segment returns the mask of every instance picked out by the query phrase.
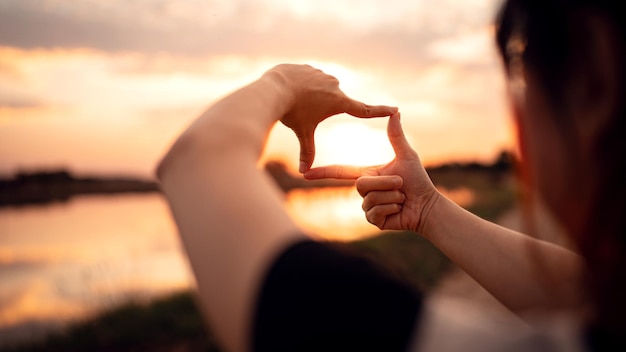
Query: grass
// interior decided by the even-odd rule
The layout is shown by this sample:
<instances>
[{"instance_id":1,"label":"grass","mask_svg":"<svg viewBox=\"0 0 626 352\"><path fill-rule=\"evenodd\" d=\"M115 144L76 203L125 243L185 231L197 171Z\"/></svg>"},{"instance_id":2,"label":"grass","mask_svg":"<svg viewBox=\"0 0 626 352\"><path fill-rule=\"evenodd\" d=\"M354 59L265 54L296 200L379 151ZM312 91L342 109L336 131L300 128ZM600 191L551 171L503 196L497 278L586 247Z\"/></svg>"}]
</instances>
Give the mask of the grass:
<instances>
[{"instance_id":1,"label":"grass","mask_svg":"<svg viewBox=\"0 0 626 352\"><path fill-rule=\"evenodd\" d=\"M136 302L130 302L88 320L75 323L62 332L53 334L40 341L8 348L5 351L150 351L218 351L215 343L207 333L192 294L188 292L182 292L144 304Z\"/></svg>"}]
</instances>

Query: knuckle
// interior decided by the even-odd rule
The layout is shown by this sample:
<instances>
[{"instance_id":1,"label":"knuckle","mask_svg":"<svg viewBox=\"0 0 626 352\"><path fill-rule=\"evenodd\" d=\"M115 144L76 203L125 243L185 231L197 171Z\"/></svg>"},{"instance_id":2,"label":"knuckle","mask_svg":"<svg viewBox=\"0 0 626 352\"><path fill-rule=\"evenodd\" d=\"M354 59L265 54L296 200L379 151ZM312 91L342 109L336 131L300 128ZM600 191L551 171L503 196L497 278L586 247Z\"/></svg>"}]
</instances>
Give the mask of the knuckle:
<instances>
[{"instance_id":1,"label":"knuckle","mask_svg":"<svg viewBox=\"0 0 626 352\"><path fill-rule=\"evenodd\" d=\"M362 103L361 104L361 109L364 115L370 115L371 113L371 107L366 104Z\"/></svg>"},{"instance_id":2,"label":"knuckle","mask_svg":"<svg viewBox=\"0 0 626 352\"><path fill-rule=\"evenodd\" d=\"M377 223L374 213L374 212L371 211L366 213L366 218L368 222L374 225L378 226Z\"/></svg>"},{"instance_id":3,"label":"knuckle","mask_svg":"<svg viewBox=\"0 0 626 352\"><path fill-rule=\"evenodd\" d=\"M316 153L312 150L308 149L302 149L300 153L301 155L301 157L309 157L309 158L314 156L315 154Z\"/></svg>"},{"instance_id":4,"label":"knuckle","mask_svg":"<svg viewBox=\"0 0 626 352\"><path fill-rule=\"evenodd\" d=\"M370 203L368 198L366 197L365 197L362 203L362 210L367 211L372 208L371 203Z\"/></svg>"},{"instance_id":5,"label":"knuckle","mask_svg":"<svg viewBox=\"0 0 626 352\"><path fill-rule=\"evenodd\" d=\"M370 216L374 219L377 219L381 217L380 208L381 207L373 207L367 212L372 215Z\"/></svg>"},{"instance_id":6,"label":"knuckle","mask_svg":"<svg viewBox=\"0 0 626 352\"><path fill-rule=\"evenodd\" d=\"M336 170L337 178L341 179L342 177L343 179L344 172L343 168L339 167L336 167Z\"/></svg>"},{"instance_id":7,"label":"knuckle","mask_svg":"<svg viewBox=\"0 0 626 352\"><path fill-rule=\"evenodd\" d=\"M357 190L362 197L364 197L368 194L367 189L368 182L367 178L360 177L356 179L355 185Z\"/></svg>"},{"instance_id":8,"label":"knuckle","mask_svg":"<svg viewBox=\"0 0 626 352\"><path fill-rule=\"evenodd\" d=\"M397 190L393 192L393 201L403 203L405 199L405 197L404 193L403 193L398 190Z\"/></svg>"}]
</instances>

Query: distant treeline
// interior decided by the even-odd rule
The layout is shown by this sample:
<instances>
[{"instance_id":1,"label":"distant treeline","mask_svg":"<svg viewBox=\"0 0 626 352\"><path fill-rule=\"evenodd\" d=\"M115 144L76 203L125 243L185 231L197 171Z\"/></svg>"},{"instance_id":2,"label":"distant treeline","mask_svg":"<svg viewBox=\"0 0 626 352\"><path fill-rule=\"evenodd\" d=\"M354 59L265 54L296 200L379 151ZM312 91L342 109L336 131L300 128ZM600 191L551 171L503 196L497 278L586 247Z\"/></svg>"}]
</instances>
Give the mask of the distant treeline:
<instances>
[{"instance_id":1,"label":"distant treeline","mask_svg":"<svg viewBox=\"0 0 626 352\"><path fill-rule=\"evenodd\" d=\"M76 195L83 194L99 194L132 193L154 192L159 190L157 183L153 181L125 178L87 177L76 177L64 170L45 171L30 173L19 173L10 179L0 179L0 206L15 205L13 206L36 204L41 204L58 201L65 201Z\"/></svg>"},{"instance_id":2,"label":"distant treeline","mask_svg":"<svg viewBox=\"0 0 626 352\"><path fill-rule=\"evenodd\" d=\"M446 163L436 166L427 167L427 172L436 172L461 170L466 171L478 171L501 172L506 173L514 171L516 161L515 160L515 156L510 151L501 151L492 163L466 162L467 163L455 162Z\"/></svg>"},{"instance_id":3,"label":"distant treeline","mask_svg":"<svg viewBox=\"0 0 626 352\"><path fill-rule=\"evenodd\" d=\"M15 206L35 204L42 204L59 201L65 201L76 195L87 194L142 193L160 191L158 183L152 180L145 180L130 178L92 177L76 177L66 170L57 170L26 173L22 172L9 179L0 179L0 206ZM445 180L450 180L450 175L461 176L468 173L486 173L493 176L495 180L510 174L514 167L514 159L511 153L503 151L498 156L493 163L485 164L475 162L463 163L448 163L441 165L427 168L428 173L436 184ZM274 180L279 188L285 193L294 189L309 188L338 187L351 186L355 182L351 180L323 180L307 181L302 176L291 173L285 164L277 161L270 161L265 164L265 169ZM460 178L454 177L455 181Z\"/></svg>"},{"instance_id":4,"label":"distant treeline","mask_svg":"<svg viewBox=\"0 0 626 352\"><path fill-rule=\"evenodd\" d=\"M505 151L501 151L497 156L492 163L467 162L463 163L459 162L452 162L426 168L429 176L435 185L451 189L459 187L464 187L480 191L492 190L495 187L508 187L511 185L505 185L515 180L516 161L514 156L511 152Z\"/></svg>"}]
</instances>

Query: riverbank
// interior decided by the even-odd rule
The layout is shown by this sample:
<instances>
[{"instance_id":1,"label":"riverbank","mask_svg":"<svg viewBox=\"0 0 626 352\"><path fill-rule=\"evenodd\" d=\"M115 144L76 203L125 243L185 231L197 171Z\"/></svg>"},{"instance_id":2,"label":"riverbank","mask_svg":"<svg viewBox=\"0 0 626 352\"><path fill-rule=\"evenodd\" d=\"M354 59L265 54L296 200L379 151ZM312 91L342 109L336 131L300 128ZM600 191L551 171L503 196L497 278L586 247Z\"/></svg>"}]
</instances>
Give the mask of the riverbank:
<instances>
[{"instance_id":1,"label":"riverbank","mask_svg":"<svg viewBox=\"0 0 626 352\"><path fill-rule=\"evenodd\" d=\"M21 172L9 178L0 179L0 207L15 206L24 206L66 201L75 196L82 195L161 192L157 180L128 177L86 176L79 177L64 169L28 172ZM511 155L503 151L492 164L468 163L458 163L454 162L426 168L435 185L452 189L463 186L475 189L484 199L494 199L497 195L488 193L499 188L493 184L499 185L511 178L513 166ZM283 163L275 161L268 161L264 167L280 189L285 193L295 189L305 189L352 186L355 181L330 179L309 181L304 179L301 175L291 173Z\"/></svg>"},{"instance_id":2,"label":"riverbank","mask_svg":"<svg viewBox=\"0 0 626 352\"><path fill-rule=\"evenodd\" d=\"M0 207L15 206L16 207L67 201L73 197L81 195L100 195L130 193L143 193L160 192L159 184L156 180L127 177L117 177L97 176L82 177L76 176L69 171L61 169L62 170L40 171L25 173L19 173L10 178L0 179ZM302 189L351 186L355 182L348 180L323 180L307 181L300 175L292 175L283 164L276 162L268 162L264 168L275 181L278 187L285 193L295 189Z\"/></svg>"},{"instance_id":3,"label":"riverbank","mask_svg":"<svg viewBox=\"0 0 626 352\"><path fill-rule=\"evenodd\" d=\"M126 193L143 193L159 191L158 183L150 180L144 180L127 177L77 177L65 170L45 171L29 173L19 173L12 178L0 180L0 206L21 206L52 203L53 202L64 202L77 195L113 194Z\"/></svg>"}]
</instances>

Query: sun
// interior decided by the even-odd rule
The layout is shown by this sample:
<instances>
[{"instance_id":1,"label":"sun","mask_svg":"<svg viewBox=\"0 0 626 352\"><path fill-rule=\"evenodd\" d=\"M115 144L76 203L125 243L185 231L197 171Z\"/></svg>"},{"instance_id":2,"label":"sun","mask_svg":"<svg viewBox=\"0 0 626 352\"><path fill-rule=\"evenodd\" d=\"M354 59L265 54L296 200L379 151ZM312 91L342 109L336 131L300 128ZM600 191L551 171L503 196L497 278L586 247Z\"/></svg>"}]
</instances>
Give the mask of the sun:
<instances>
[{"instance_id":1,"label":"sun","mask_svg":"<svg viewBox=\"0 0 626 352\"><path fill-rule=\"evenodd\" d=\"M393 160L395 155L387 137L386 131L383 129L372 127L362 122L342 122L324 125L320 124L317 129L315 137L316 143L316 149L315 166L331 165L336 164L344 165L363 166L378 165L387 163Z\"/></svg>"}]
</instances>

